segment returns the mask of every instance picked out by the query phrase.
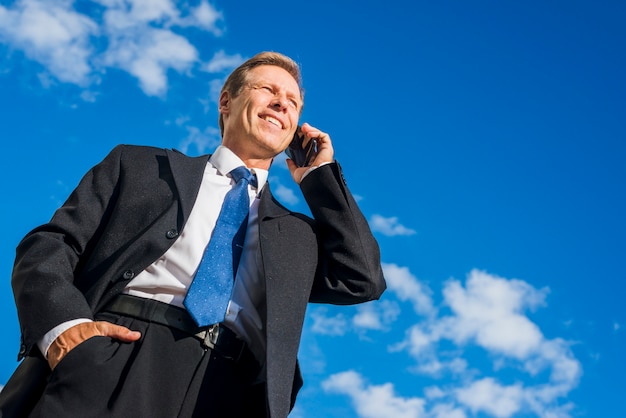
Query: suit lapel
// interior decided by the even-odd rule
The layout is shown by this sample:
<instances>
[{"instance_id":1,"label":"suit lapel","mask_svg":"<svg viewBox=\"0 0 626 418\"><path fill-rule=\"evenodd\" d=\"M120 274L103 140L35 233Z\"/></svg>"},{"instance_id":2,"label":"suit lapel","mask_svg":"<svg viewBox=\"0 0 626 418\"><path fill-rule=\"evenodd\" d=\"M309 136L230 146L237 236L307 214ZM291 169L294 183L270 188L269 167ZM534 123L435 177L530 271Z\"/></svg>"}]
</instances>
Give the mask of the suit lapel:
<instances>
[{"instance_id":1,"label":"suit lapel","mask_svg":"<svg viewBox=\"0 0 626 418\"><path fill-rule=\"evenodd\" d=\"M267 183L261 194L259 208L259 243L262 256L266 291L267 312L266 319L267 353L267 378L269 406L272 416L284 417L288 416L295 370L297 349L300 337L301 324L299 319L301 315L296 312L300 306L298 300L298 287L284 277L284 273L276 268L276 260L286 256L285 245L289 248L289 243L285 240L295 235L283 230L283 218L292 213L281 205L272 195Z\"/></svg>"},{"instance_id":2,"label":"suit lapel","mask_svg":"<svg viewBox=\"0 0 626 418\"><path fill-rule=\"evenodd\" d=\"M180 209L183 219L179 219L179 229L183 226L190 214L198 194L202 180L204 171L209 157L208 155L197 157L189 157L175 150L166 150L176 189L178 193Z\"/></svg>"},{"instance_id":3,"label":"suit lapel","mask_svg":"<svg viewBox=\"0 0 626 418\"><path fill-rule=\"evenodd\" d=\"M285 208L277 201L276 201L271 192L269 183L267 182L260 195L259 214L259 219L262 221L266 219L271 219L289 215L290 211Z\"/></svg>"}]
</instances>

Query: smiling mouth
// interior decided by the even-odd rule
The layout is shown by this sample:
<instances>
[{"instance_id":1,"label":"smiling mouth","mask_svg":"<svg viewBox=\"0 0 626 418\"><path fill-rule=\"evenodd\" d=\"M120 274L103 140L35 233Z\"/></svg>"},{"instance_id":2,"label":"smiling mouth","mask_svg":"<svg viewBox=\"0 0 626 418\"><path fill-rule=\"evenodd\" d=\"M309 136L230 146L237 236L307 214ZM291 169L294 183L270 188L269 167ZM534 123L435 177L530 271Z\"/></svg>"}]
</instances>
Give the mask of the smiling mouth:
<instances>
[{"instance_id":1,"label":"smiling mouth","mask_svg":"<svg viewBox=\"0 0 626 418\"><path fill-rule=\"evenodd\" d=\"M283 129L283 125L281 121L271 116L265 115L260 117L262 118L262 119L280 128L281 129Z\"/></svg>"}]
</instances>

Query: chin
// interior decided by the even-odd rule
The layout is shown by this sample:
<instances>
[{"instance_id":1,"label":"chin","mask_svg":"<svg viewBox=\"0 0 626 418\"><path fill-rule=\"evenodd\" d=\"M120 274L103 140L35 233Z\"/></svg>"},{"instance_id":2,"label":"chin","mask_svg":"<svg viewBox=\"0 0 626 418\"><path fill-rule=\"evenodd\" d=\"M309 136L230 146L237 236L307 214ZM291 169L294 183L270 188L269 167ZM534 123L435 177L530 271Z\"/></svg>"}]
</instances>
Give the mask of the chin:
<instances>
[{"instance_id":1,"label":"chin","mask_svg":"<svg viewBox=\"0 0 626 418\"><path fill-rule=\"evenodd\" d=\"M267 150L272 152L278 154L286 149L290 142L291 141L284 138L281 138L273 140L267 140L267 139L259 141L259 145Z\"/></svg>"}]
</instances>

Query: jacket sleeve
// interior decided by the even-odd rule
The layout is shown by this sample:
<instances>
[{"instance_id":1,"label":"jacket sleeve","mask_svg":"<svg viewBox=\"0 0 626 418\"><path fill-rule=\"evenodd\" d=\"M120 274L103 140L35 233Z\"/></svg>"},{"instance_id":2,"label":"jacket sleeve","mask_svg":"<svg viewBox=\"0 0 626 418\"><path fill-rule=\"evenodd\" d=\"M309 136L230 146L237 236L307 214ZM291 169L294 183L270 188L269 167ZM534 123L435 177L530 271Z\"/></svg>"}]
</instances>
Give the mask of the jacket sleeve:
<instances>
[{"instance_id":1,"label":"jacket sleeve","mask_svg":"<svg viewBox=\"0 0 626 418\"><path fill-rule=\"evenodd\" d=\"M379 247L366 220L348 189L340 167L336 162L318 168L305 177L300 185L315 221L315 226L318 239L319 257L318 267L310 298L311 302L342 304L353 304L378 299L386 288L381 265Z\"/></svg>"},{"instance_id":2,"label":"jacket sleeve","mask_svg":"<svg viewBox=\"0 0 626 418\"><path fill-rule=\"evenodd\" d=\"M63 322L78 318L93 318L93 313L81 291L74 280L86 256L96 243L94 238L102 226L108 208L115 196L120 170L120 162L123 146L118 146L99 164L87 172L65 203L55 213L49 222L36 228L25 236L18 246L12 276L12 283L22 334L22 345L19 358L29 353L34 344L48 331Z\"/></svg>"}]
</instances>

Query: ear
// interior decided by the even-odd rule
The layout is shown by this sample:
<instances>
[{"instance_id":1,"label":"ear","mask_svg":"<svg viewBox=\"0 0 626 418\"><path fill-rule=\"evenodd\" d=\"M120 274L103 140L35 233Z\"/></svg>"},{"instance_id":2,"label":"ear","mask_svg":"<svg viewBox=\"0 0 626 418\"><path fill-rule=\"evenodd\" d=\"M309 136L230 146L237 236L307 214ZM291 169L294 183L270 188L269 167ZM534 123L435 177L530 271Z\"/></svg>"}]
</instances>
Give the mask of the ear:
<instances>
[{"instance_id":1,"label":"ear","mask_svg":"<svg viewBox=\"0 0 626 418\"><path fill-rule=\"evenodd\" d=\"M230 100L230 95L228 91L224 91L220 94L219 103L219 108L218 106L219 113L223 115L228 114L229 110Z\"/></svg>"}]
</instances>

